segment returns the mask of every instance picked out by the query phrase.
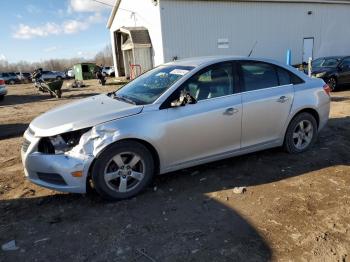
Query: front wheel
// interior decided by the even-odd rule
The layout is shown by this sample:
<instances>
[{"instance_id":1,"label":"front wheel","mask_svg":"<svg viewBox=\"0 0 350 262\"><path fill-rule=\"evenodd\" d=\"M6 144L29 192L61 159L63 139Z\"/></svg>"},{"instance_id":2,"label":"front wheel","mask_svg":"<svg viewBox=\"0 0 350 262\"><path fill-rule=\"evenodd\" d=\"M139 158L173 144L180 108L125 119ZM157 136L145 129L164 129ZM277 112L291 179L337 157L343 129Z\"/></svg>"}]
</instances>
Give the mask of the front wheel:
<instances>
[{"instance_id":1,"label":"front wheel","mask_svg":"<svg viewBox=\"0 0 350 262\"><path fill-rule=\"evenodd\" d=\"M290 123L287 130L285 138L284 147L287 152L295 154L303 152L308 150L314 143L317 137L317 123L314 117L310 114L305 112L306 113L301 113L294 117Z\"/></svg>"},{"instance_id":2,"label":"front wheel","mask_svg":"<svg viewBox=\"0 0 350 262\"><path fill-rule=\"evenodd\" d=\"M92 179L97 192L104 198L110 200L117 200L130 198L136 195L146 188L146 187L151 181L154 174L154 162L151 152L143 145L137 142L131 141L117 142L105 150L97 159L92 169Z\"/></svg>"}]
</instances>

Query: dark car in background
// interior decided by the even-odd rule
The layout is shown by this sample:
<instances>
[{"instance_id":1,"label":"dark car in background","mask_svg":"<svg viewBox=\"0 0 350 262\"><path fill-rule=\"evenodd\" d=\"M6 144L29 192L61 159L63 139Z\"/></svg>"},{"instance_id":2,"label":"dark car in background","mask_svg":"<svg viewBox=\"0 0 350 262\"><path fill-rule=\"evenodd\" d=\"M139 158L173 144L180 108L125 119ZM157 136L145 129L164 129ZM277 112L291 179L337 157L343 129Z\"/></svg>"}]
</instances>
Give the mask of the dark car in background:
<instances>
[{"instance_id":1,"label":"dark car in background","mask_svg":"<svg viewBox=\"0 0 350 262\"><path fill-rule=\"evenodd\" d=\"M56 71L42 71L42 78L44 81L51 80L61 80L66 78L66 74L62 72Z\"/></svg>"},{"instance_id":2,"label":"dark car in background","mask_svg":"<svg viewBox=\"0 0 350 262\"><path fill-rule=\"evenodd\" d=\"M20 82L20 81L17 76L16 73L9 72L11 73L0 73L0 78L1 78L6 82L4 83L12 85Z\"/></svg>"},{"instance_id":3,"label":"dark car in background","mask_svg":"<svg viewBox=\"0 0 350 262\"><path fill-rule=\"evenodd\" d=\"M323 57L316 59L312 62L312 77L322 78L331 88L333 91L338 89L339 85L350 84L350 56L334 56L330 57Z\"/></svg>"}]
</instances>

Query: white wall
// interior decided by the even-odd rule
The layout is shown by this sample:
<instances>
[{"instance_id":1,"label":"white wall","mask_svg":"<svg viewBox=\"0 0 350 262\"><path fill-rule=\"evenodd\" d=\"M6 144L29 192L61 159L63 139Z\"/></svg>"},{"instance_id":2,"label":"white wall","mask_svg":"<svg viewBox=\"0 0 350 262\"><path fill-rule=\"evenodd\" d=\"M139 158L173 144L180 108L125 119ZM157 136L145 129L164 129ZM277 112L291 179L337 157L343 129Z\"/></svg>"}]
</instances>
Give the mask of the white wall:
<instances>
[{"instance_id":1,"label":"white wall","mask_svg":"<svg viewBox=\"0 0 350 262\"><path fill-rule=\"evenodd\" d=\"M114 40L114 32L118 30L119 28L124 26L127 27L142 26L148 29L151 38L153 49L153 57L155 66L161 64L164 60L163 53L163 49L160 18L159 5L155 6L150 0L122 0L119 8L116 14L113 22L110 29L110 34L112 43L114 64L116 69L116 58ZM121 9L129 10L135 12L135 18L130 14L132 13Z\"/></svg>"},{"instance_id":2,"label":"white wall","mask_svg":"<svg viewBox=\"0 0 350 262\"><path fill-rule=\"evenodd\" d=\"M220 1L185 1L163 0L161 4L161 13L165 61L170 61L175 55L179 58L208 55L240 55L247 56L255 41L259 41L252 56L270 58L285 62L286 52L288 48L292 50L292 64L302 63L303 37L314 37L314 57L333 55L350 55L350 5L342 4L316 4L294 3L271 3ZM229 40L229 49L219 49L217 43L219 38ZM312 15L308 15L307 11L313 11Z\"/></svg>"}]
</instances>

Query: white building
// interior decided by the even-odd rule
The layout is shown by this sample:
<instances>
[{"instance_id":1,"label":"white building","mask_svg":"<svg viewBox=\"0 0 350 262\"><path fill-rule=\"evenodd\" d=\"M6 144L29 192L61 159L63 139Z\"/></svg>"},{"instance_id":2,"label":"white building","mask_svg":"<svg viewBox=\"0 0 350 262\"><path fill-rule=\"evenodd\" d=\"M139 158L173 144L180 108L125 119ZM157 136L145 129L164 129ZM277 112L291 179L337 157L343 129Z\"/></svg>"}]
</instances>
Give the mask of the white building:
<instances>
[{"instance_id":1,"label":"white building","mask_svg":"<svg viewBox=\"0 0 350 262\"><path fill-rule=\"evenodd\" d=\"M165 62L188 57L212 55L240 55L247 56L255 44L252 56L270 58L282 61L286 61L286 52L289 48L292 53L292 64L298 64L306 60L310 57L316 58L321 56L340 55L350 55L350 0L249 0L245 1L235 0L117 0L106 27L110 29L113 51L114 62L117 76L130 76L130 65L138 65L132 71L144 71Z\"/></svg>"}]
</instances>

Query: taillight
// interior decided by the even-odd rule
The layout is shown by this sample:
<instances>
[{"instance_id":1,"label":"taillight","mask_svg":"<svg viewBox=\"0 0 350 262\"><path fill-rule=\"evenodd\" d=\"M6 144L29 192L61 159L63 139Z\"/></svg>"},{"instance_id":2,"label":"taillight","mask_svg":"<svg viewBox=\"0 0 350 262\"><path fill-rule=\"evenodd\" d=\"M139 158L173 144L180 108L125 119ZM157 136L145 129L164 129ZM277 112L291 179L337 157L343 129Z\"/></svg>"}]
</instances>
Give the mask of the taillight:
<instances>
[{"instance_id":1,"label":"taillight","mask_svg":"<svg viewBox=\"0 0 350 262\"><path fill-rule=\"evenodd\" d=\"M323 87L323 88L326 93L326 94L330 96L331 90L330 86L327 84L326 83Z\"/></svg>"},{"instance_id":2,"label":"taillight","mask_svg":"<svg viewBox=\"0 0 350 262\"><path fill-rule=\"evenodd\" d=\"M5 81L2 79L0 79L0 85L5 85Z\"/></svg>"}]
</instances>

